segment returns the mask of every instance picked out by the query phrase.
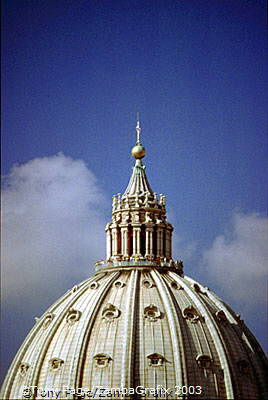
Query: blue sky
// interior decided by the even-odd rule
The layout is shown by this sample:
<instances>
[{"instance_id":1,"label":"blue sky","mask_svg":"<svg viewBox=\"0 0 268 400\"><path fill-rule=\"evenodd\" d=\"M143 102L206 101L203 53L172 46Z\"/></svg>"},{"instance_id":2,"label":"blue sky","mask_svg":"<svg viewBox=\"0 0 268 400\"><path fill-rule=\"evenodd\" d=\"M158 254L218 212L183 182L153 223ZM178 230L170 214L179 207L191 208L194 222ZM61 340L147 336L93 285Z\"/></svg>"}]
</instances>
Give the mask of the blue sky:
<instances>
[{"instance_id":1,"label":"blue sky","mask_svg":"<svg viewBox=\"0 0 268 400\"><path fill-rule=\"evenodd\" d=\"M266 315L264 286L268 253L265 248L267 208L267 128L266 43L266 17L265 0L153 0L126 1L80 0L3 0L2 94L2 169L4 177L4 226L8 242L2 246L5 260L3 277L5 286L3 313L4 328L2 353L5 368L32 325L35 314L41 313L66 290L94 271L87 266L105 254L104 223L110 220L111 195L125 190L131 171L132 160L129 152L135 141L136 112L140 112L143 143L148 152L144 161L151 186L157 193L166 193L168 213L175 229L174 254L184 260L185 273L209 286L240 313L263 346L267 348L264 320ZM54 250L44 244L53 231ZM71 253L65 251L78 236L80 240ZM28 291L30 287L32 276L37 285L29 298ZM48 174L54 190L48 189ZM10 329L16 329L16 336L10 337ZM42 237L42 243L35 243L36 237ZM59 184L63 176L65 184Z\"/></svg>"}]
</instances>

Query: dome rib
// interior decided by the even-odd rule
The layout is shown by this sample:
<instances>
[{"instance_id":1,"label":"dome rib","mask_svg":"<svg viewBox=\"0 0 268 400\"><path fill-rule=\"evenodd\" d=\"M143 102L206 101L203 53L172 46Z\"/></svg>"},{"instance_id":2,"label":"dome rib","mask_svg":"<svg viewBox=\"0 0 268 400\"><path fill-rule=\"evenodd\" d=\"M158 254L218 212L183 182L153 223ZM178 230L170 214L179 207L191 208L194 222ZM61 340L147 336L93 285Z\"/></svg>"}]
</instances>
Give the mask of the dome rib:
<instances>
[{"instance_id":1,"label":"dome rib","mask_svg":"<svg viewBox=\"0 0 268 400\"><path fill-rule=\"evenodd\" d=\"M126 305L126 309L129 310L125 319L125 326L123 340L122 365L121 384L123 388L132 387L133 382L132 381L133 373L132 375L133 367L133 345L135 342L135 332L134 328L135 322L135 308L137 291L138 271L133 270L131 273L129 286L125 301Z\"/></svg>"},{"instance_id":2,"label":"dome rib","mask_svg":"<svg viewBox=\"0 0 268 400\"><path fill-rule=\"evenodd\" d=\"M228 344L229 352L236 355L237 362L239 358L237 355L240 354L240 358L244 360L246 352L248 362L254 365L252 371L255 375L258 386L262 388L262 393L268 394L266 389L262 382L265 382L263 370L266 368L264 361L262 369L260 366L259 362L256 362L256 358L253 356L254 352L252 345L250 340L252 335L249 331L245 325L243 325L243 332L242 336L238 333L239 324L237 320L233 315L234 313L230 308L211 291L207 290L206 292L209 300L214 304L216 304L219 309L224 311L228 319L230 326L232 330L231 341L230 338L230 332L226 332L222 329L221 331L224 339L224 343ZM237 392L241 392L240 386L237 380L233 383L236 388ZM249 392L250 388L245 388L245 393L240 395L243 397L247 396ZM232 360L231 364L233 371L237 371L237 367ZM186 277L187 281L193 283L197 283L192 278ZM248 341L247 345L243 339L243 333ZM255 392L259 390L257 386ZM250 347L250 352L248 348L248 347ZM254 396L254 393L251 394Z\"/></svg>"},{"instance_id":3,"label":"dome rib","mask_svg":"<svg viewBox=\"0 0 268 400\"><path fill-rule=\"evenodd\" d=\"M38 386L38 384L42 368L47 368L47 366L43 364L45 358L49 347L60 325L65 318L69 310L75 303L80 296L86 292L88 288L86 284L81 288L79 288L65 306L64 304L64 309L55 320L54 324L52 325L49 331L49 335L47 334L44 339L40 347L39 355L35 361L35 367L33 370L33 374L31 380L34 386ZM52 310L55 310L58 305L57 301L52 307ZM88 280L90 281L93 279L91 278Z\"/></svg>"},{"instance_id":4,"label":"dome rib","mask_svg":"<svg viewBox=\"0 0 268 400\"><path fill-rule=\"evenodd\" d=\"M102 298L106 295L110 287L110 279L109 279L99 293L99 291L96 291L94 298L89 300L84 308L86 309L83 311L82 318L80 322L81 326L78 339L77 337L76 349L73 354L73 358L76 358L76 361L72 363L72 368L73 372L69 371L68 383L72 387L76 387L77 381L79 377L80 367L79 369L80 359L83 360L83 356L80 356L82 349L81 342L82 344L86 337L86 331L91 330L91 326L94 320L94 315L98 312L101 302ZM94 282L98 282L103 279L105 275L101 274L96 276ZM112 273L111 279L114 280L118 278L118 272ZM91 287L89 282L88 289ZM71 379L73 376L73 381Z\"/></svg>"},{"instance_id":5,"label":"dome rib","mask_svg":"<svg viewBox=\"0 0 268 400\"><path fill-rule=\"evenodd\" d=\"M83 339L80 345L80 350L78 354L77 370L75 378L74 387L79 387L79 388L83 387L83 379L85 371L85 362L87 349L90 336L93 326L95 322L95 317L98 313L102 305L102 301L107 294L111 286L116 280L120 276L120 272L117 271L111 275L102 289L100 297L98 292L96 292L96 298L95 307L92 307L91 319L85 319L85 326L84 324L85 329L82 335Z\"/></svg>"},{"instance_id":6,"label":"dome rib","mask_svg":"<svg viewBox=\"0 0 268 400\"><path fill-rule=\"evenodd\" d=\"M16 385L12 387L12 383L17 376L20 363L23 361L27 351L34 341L38 342L37 352L38 350L39 354L35 362L36 366L28 376L27 381L31 382L31 385L36 385L37 380L39 375L36 368L41 366L40 358L40 354L43 348L43 353L45 354L48 346L44 346L45 343L52 340L52 332L55 332L58 327L60 323L64 318L65 314L60 315L60 317L55 319L48 328L49 335L44 336L42 341L42 332L43 328L42 324L46 314L51 313L61 304L68 299L70 293L69 291L64 295L49 308L38 321L27 336L15 358L12 363L10 367L11 374L7 373L7 381L5 381L3 385L4 393L3 397L10 398L13 391L15 398L21 398L21 393L17 392L22 389ZM76 300L72 298L69 303L70 304ZM57 320L60 322L56 324ZM86 289L84 287L84 292ZM88 279L91 280L92 278Z\"/></svg>"},{"instance_id":7,"label":"dome rib","mask_svg":"<svg viewBox=\"0 0 268 400\"><path fill-rule=\"evenodd\" d=\"M205 317L207 326L210 331L212 335L218 350L218 354L222 368L225 370L224 379L226 383L225 388L226 386L226 394L228 399L234 399L233 384L232 377L232 373L230 367L229 355L227 350L224 344L224 340L220 331L214 320L210 317L210 313L208 312L207 308L196 295L188 286L182 279L179 279L181 285L185 291L192 300L194 304L197 304L199 310ZM172 272L169 273L174 279L178 279L177 275Z\"/></svg>"},{"instance_id":8,"label":"dome rib","mask_svg":"<svg viewBox=\"0 0 268 400\"><path fill-rule=\"evenodd\" d=\"M153 278L157 284L158 289L164 304L170 328L173 347L174 358L174 362L176 381L176 386L183 386L184 382L183 381L183 373L182 375L183 368L181 358L180 346L179 342L178 337L182 337L182 333L180 327L176 322L177 318L176 317L176 313L174 309L170 295L167 290L167 289L163 284L158 271L152 270L151 274Z\"/></svg>"}]
</instances>

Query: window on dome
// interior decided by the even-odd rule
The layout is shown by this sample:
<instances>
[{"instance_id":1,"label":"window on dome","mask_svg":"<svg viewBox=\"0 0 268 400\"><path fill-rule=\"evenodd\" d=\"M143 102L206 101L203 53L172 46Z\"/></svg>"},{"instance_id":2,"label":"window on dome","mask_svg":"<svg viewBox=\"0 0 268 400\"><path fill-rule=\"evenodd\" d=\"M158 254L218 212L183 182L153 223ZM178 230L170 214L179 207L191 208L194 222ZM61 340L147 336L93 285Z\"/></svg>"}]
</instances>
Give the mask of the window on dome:
<instances>
[{"instance_id":1,"label":"window on dome","mask_svg":"<svg viewBox=\"0 0 268 400\"><path fill-rule=\"evenodd\" d=\"M50 367L52 370L56 370L60 369L61 365L62 366L64 362L62 359L58 358L53 358L49 361Z\"/></svg>"},{"instance_id":2,"label":"window on dome","mask_svg":"<svg viewBox=\"0 0 268 400\"><path fill-rule=\"evenodd\" d=\"M107 305L103 308L102 313L102 318L109 322L110 321L112 321L120 316L120 310L115 306L109 303L107 303Z\"/></svg>"},{"instance_id":3,"label":"window on dome","mask_svg":"<svg viewBox=\"0 0 268 400\"><path fill-rule=\"evenodd\" d=\"M26 375L29 368L29 364L27 363L21 363L19 367L19 372L21 376L25 376Z\"/></svg>"},{"instance_id":4,"label":"window on dome","mask_svg":"<svg viewBox=\"0 0 268 400\"><path fill-rule=\"evenodd\" d=\"M99 283L95 281L91 283L89 287L90 287L90 289L94 290L98 288L99 287Z\"/></svg>"},{"instance_id":5,"label":"window on dome","mask_svg":"<svg viewBox=\"0 0 268 400\"><path fill-rule=\"evenodd\" d=\"M188 320L192 323L197 323L201 318L197 311L193 306L189 306L183 310L183 317Z\"/></svg>"},{"instance_id":6,"label":"window on dome","mask_svg":"<svg viewBox=\"0 0 268 400\"><path fill-rule=\"evenodd\" d=\"M93 358L95 362L95 366L99 368L103 368L107 367L110 361L112 361L112 358L108 355L104 353L98 353L100 354L96 354Z\"/></svg>"},{"instance_id":7,"label":"window on dome","mask_svg":"<svg viewBox=\"0 0 268 400\"><path fill-rule=\"evenodd\" d=\"M120 288L122 288L125 284L125 283L119 280L115 282L114 285L115 287L119 289Z\"/></svg>"},{"instance_id":8,"label":"window on dome","mask_svg":"<svg viewBox=\"0 0 268 400\"><path fill-rule=\"evenodd\" d=\"M218 321L222 324L227 324L228 320L224 311L222 310L218 310L216 313L216 317Z\"/></svg>"},{"instance_id":9,"label":"window on dome","mask_svg":"<svg viewBox=\"0 0 268 400\"><path fill-rule=\"evenodd\" d=\"M153 353L153 354L147 356L149 362L149 366L153 367L157 367L162 366L165 361L166 361L164 357L161 355L157 353Z\"/></svg>"},{"instance_id":10,"label":"window on dome","mask_svg":"<svg viewBox=\"0 0 268 400\"><path fill-rule=\"evenodd\" d=\"M43 328L47 328L52 321L55 315L52 313L47 313L45 316L44 320L42 326L43 324Z\"/></svg>"},{"instance_id":11,"label":"window on dome","mask_svg":"<svg viewBox=\"0 0 268 400\"><path fill-rule=\"evenodd\" d=\"M71 308L68 313L66 318L67 324L68 322L71 326L73 324L80 319L81 313L79 310L74 310L76 309Z\"/></svg>"},{"instance_id":12,"label":"window on dome","mask_svg":"<svg viewBox=\"0 0 268 400\"><path fill-rule=\"evenodd\" d=\"M143 287L147 288L147 289L152 287L153 285L151 281L147 279L144 279L142 283Z\"/></svg>"},{"instance_id":13,"label":"window on dome","mask_svg":"<svg viewBox=\"0 0 268 400\"><path fill-rule=\"evenodd\" d=\"M72 293L74 293L78 290L78 286L76 284L71 290Z\"/></svg>"},{"instance_id":14,"label":"window on dome","mask_svg":"<svg viewBox=\"0 0 268 400\"><path fill-rule=\"evenodd\" d=\"M247 360L239 360L237 363L237 365L238 369L241 374L246 375L249 373L249 364Z\"/></svg>"},{"instance_id":15,"label":"window on dome","mask_svg":"<svg viewBox=\"0 0 268 400\"><path fill-rule=\"evenodd\" d=\"M161 318L161 313L158 307L153 304L150 304L150 305L144 308L144 318L151 322L154 322Z\"/></svg>"},{"instance_id":16,"label":"window on dome","mask_svg":"<svg viewBox=\"0 0 268 400\"><path fill-rule=\"evenodd\" d=\"M198 355L196 358L197 362L199 367L206 369L210 369L212 365L212 361L210 356L208 355Z\"/></svg>"},{"instance_id":17,"label":"window on dome","mask_svg":"<svg viewBox=\"0 0 268 400\"><path fill-rule=\"evenodd\" d=\"M195 292L200 293L201 291L200 286L196 283L195 282L192 286L195 291Z\"/></svg>"},{"instance_id":18,"label":"window on dome","mask_svg":"<svg viewBox=\"0 0 268 400\"><path fill-rule=\"evenodd\" d=\"M182 289L182 288L177 282L173 281L170 283L171 288L175 289L176 290Z\"/></svg>"}]
</instances>

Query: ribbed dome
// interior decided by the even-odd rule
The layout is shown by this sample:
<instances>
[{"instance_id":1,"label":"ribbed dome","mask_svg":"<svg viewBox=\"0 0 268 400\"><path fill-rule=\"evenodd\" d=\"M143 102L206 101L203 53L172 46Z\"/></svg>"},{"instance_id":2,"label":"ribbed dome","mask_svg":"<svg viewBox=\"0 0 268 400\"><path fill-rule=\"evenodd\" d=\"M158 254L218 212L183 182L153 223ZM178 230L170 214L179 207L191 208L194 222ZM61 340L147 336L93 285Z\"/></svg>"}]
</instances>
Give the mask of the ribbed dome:
<instances>
[{"instance_id":1,"label":"ribbed dome","mask_svg":"<svg viewBox=\"0 0 268 400\"><path fill-rule=\"evenodd\" d=\"M64 387L93 388L100 386L107 388L153 388L157 383L165 388L173 388L172 398L176 398L176 386L202 387L204 394L195 398L222 398L226 399L265 398L265 358L256 342L242 321L212 291L189 278L181 276L177 273L160 269L134 267L128 270L120 269L108 272L101 272L70 290L52 306L46 312L38 321L24 342L13 363L4 386L4 398L13 399L22 397L22 388L36 385L40 388L56 388L64 392ZM64 394L59 398L67 398ZM153 398L150 394L145 398Z\"/></svg>"},{"instance_id":2,"label":"ribbed dome","mask_svg":"<svg viewBox=\"0 0 268 400\"><path fill-rule=\"evenodd\" d=\"M84 398L124 398L128 399L151 398L240 399L265 399L268 395L268 390L266 381L267 359L256 340L239 317L220 299L212 291L183 274L183 263L172 259L172 226L166 219L166 200L164 195L157 196L150 188L141 160L137 160L130 182L123 196L119 195L113 197L112 221L106 225L107 245L106 259L96 262L96 274L70 290L52 306L36 323L18 352L4 381L1 398L6 399L32 398L36 399L47 398L73 399L82 398L78 391L84 390ZM40 390L33 394L34 387Z\"/></svg>"}]
</instances>

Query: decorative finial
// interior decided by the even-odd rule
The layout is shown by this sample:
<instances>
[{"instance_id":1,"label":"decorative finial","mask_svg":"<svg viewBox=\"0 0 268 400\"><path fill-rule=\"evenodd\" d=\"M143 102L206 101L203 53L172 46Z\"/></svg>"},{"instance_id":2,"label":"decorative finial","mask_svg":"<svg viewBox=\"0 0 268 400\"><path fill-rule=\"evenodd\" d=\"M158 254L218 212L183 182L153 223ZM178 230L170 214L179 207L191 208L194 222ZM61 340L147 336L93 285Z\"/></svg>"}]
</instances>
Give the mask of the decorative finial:
<instances>
[{"instance_id":1,"label":"decorative finial","mask_svg":"<svg viewBox=\"0 0 268 400\"><path fill-rule=\"evenodd\" d=\"M137 137L137 143L140 143L140 134L141 130L139 118L139 111L137 114L137 123L136 127Z\"/></svg>"}]
</instances>

